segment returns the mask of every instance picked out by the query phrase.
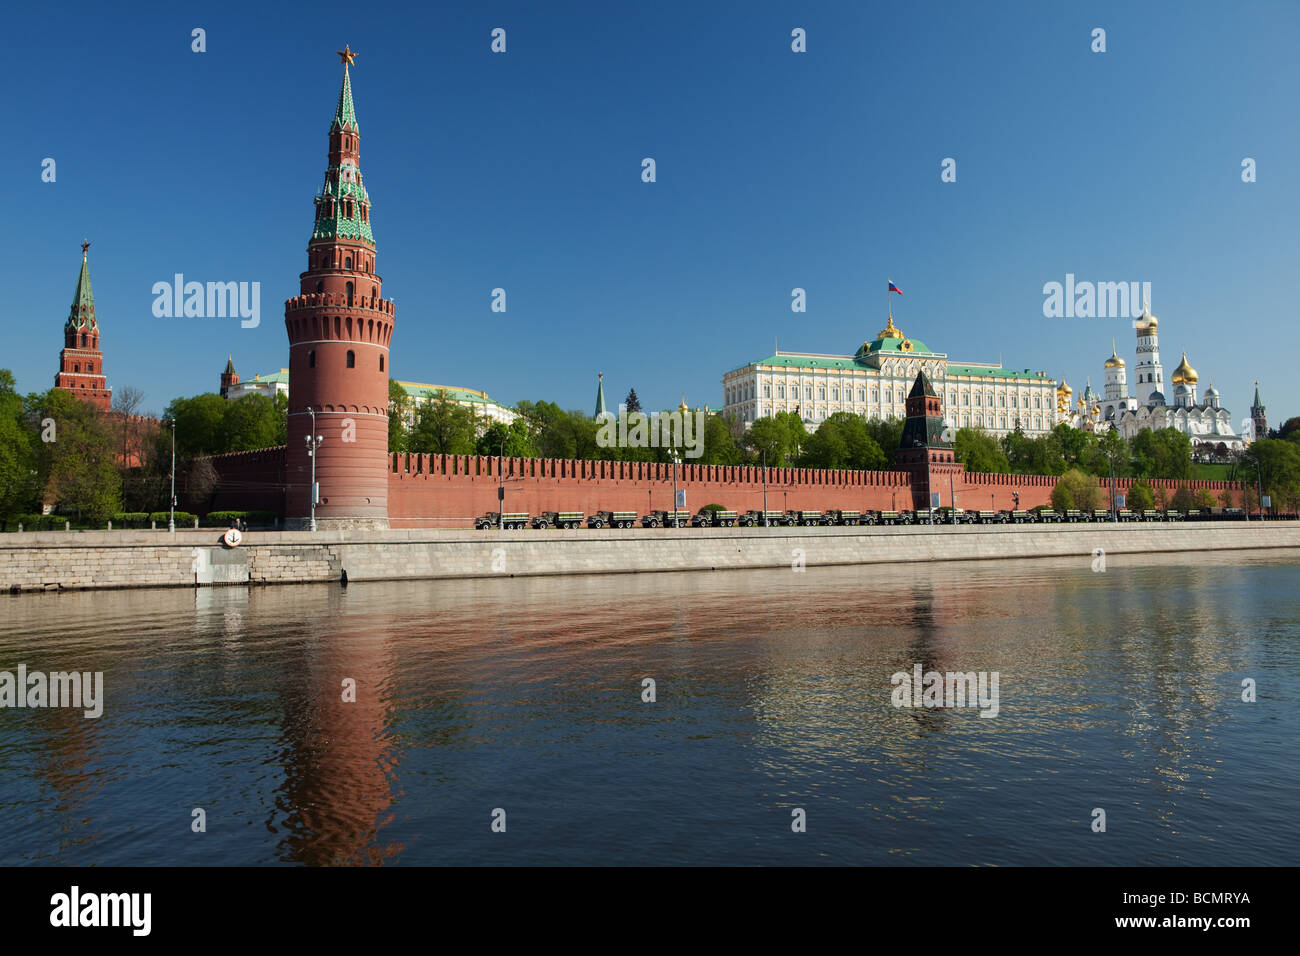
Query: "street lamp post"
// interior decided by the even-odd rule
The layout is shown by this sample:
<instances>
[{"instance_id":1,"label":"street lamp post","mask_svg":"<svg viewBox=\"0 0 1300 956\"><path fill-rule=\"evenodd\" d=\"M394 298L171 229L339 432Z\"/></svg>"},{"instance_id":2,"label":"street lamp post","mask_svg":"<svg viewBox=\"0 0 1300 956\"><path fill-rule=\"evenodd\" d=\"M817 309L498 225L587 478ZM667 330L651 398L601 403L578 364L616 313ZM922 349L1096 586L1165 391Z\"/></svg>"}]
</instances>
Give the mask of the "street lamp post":
<instances>
[{"instance_id":1,"label":"street lamp post","mask_svg":"<svg viewBox=\"0 0 1300 956\"><path fill-rule=\"evenodd\" d=\"M311 417L312 425L311 435L305 437L308 448L308 454L311 459L310 514L310 530L314 532L318 530L316 517L317 487L315 476L316 468L316 453L319 445L323 440L323 436L316 435L315 414L314 408L308 406L307 411Z\"/></svg>"},{"instance_id":2,"label":"street lamp post","mask_svg":"<svg viewBox=\"0 0 1300 956\"><path fill-rule=\"evenodd\" d=\"M677 468L680 458L676 450L674 448L670 453L673 469L672 527L679 527L679 521L677 511Z\"/></svg>"},{"instance_id":3,"label":"street lamp post","mask_svg":"<svg viewBox=\"0 0 1300 956\"><path fill-rule=\"evenodd\" d=\"M1264 521L1262 487L1262 477L1258 458L1254 458L1253 461L1256 467L1257 473L1257 507L1261 522L1263 519Z\"/></svg>"},{"instance_id":4,"label":"street lamp post","mask_svg":"<svg viewBox=\"0 0 1300 956\"><path fill-rule=\"evenodd\" d=\"M501 444L498 466L499 480L498 503L498 531L504 531L504 474L503 469L504 447L507 439L503 437Z\"/></svg>"},{"instance_id":5,"label":"street lamp post","mask_svg":"<svg viewBox=\"0 0 1300 956\"><path fill-rule=\"evenodd\" d=\"M949 472L950 486L950 510L952 519L951 523L956 526L957 520L955 504L955 494L954 485L953 470L950 466Z\"/></svg>"},{"instance_id":6,"label":"street lamp post","mask_svg":"<svg viewBox=\"0 0 1300 956\"><path fill-rule=\"evenodd\" d=\"M168 527L169 533L174 533L175 529L175 524L174 517L176 497L175 492L175 432L176 422L173 417L171 421L172 436L171 443L172 447L171 452L171 490L169 510L169 523Z\"/></svg>"},{"instance_id":7,"label":"street lamp post","mask_svg":"<svg viewBox=\"0 0 1300 956\"><path fill-rule=\"evenodd\" d=\"M769 527L768 518L767 487L766 477L767 479L767 470L764 450L762 454L763 503L763 527Z\"/></svg>"}]
</instances>

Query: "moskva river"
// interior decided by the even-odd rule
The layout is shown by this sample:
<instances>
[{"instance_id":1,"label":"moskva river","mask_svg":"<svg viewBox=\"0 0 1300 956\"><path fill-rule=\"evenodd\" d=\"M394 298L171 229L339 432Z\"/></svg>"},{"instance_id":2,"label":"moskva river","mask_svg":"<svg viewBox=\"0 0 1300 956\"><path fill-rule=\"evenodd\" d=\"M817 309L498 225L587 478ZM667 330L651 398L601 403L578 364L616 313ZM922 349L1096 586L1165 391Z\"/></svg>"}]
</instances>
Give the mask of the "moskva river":
<instances>
[{"instance_id":1,"label":"moskva river","mask_svg":"<svg viewBox=\"0 0 1300 956\"><path fill-rule=\"evenodd\" d=\"M1268 553L1111 557L1102 570L1092 558L678 574L47 594L0 596L0 864L1062 864L1300 864L1300 763L1300 554ZM84 673L84 688L58 674Z\"/></svg>"}]
</instances>

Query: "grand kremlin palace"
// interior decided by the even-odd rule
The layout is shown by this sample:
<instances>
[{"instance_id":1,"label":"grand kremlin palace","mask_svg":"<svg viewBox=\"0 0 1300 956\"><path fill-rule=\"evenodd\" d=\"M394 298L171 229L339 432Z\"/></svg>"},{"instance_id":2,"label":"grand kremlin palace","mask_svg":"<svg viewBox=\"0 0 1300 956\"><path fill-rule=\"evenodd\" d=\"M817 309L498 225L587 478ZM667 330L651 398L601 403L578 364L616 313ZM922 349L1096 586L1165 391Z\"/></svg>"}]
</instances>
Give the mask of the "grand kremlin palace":
<instances>
[{"instance_id":1,"label":"grand kremlin palace","mask_svg":"<svg viewBox=\"0 0 1300 956\"><path fill-rule=\"evenodd\" d=\"M931 351L922 341L910 338L894 325L891 312L887 327L852 356L781 352L733 370L722 376L725 410L747 423L780 412L795 412L813 429L835 412L851 412L870 418L905 418L904 401L919 372L924 370L943 400L945 422L954 427L977 427L997 436L1011 432L1017 428L1030 435L1049 432L1056 422L1057 383L1043 371L1014 370L983 363L951 363L946 354Z\"/></svg>"}]
</instances>

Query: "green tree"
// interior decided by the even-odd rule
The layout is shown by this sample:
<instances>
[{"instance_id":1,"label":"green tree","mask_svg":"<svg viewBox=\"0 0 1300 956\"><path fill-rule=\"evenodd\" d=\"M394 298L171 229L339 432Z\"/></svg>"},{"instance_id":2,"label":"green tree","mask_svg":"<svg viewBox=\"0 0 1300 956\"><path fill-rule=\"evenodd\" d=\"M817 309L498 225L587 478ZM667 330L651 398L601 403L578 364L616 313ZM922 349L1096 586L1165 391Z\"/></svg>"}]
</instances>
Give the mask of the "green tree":
<instances>
[{"instance_id":1,"label":"green tree","mask_svg":"<svg viewBox=\"0 0 1300 956\"><path fill-rule=\"evenodd\" d=\"M508 426L496 420L480 435L476 443L476 454L488 456L501 455L504 442L504 453L506 457L529 458L539 457L531 436L527 421L521 417L516 419Z\"/></svg>"},{"instance_id":2,"label":"green tree","mask_svg":"<svg viewBox=\"0 0 1300 956\"><path fill-rule=\"evenodd\" d=\"M1272 439L1258 439L1249 446L1243 458L1244 472L1242 476L1248 485L1254 481L1262 486L1264 494L1273 498L1272 507L1276 510L1284 509L1292 496L1300 486L1300 445L1288 440Z\"/></svg>"},{"instance_id":3,"label":"green tree","mask_svg":"<svg viewBox=\"0 0 1300 956\"><path fill-rule=\"evenodd\" d=\"M1179 486L1170 499L1170 507L1174 509L1186 511L1196 507L1195 500L1192 490L1185 484Z\"/></svg>"},{"instance_id":4,"label":"green tree","mask_svg":"<svg viewBox=\"0 0 1300 956\"><path fill-rule=\"evenodd\" d=\"M630 388L629 392L623 403L626 407L626 412L629 414L642 411L641 403L634 388Z\"/></svg>"},{"instance_id":5,"label":"green tree","mask_svg":"<svg viewBox=\"0 0 1300 956\"><path fill-rule=\"evenodd\" d=\"M40 485L40 472L37 448L39 436L26 424L23 401L16 391L14 378L9 370L0 369L0 519L7 519L12 516L34 510Z\"/></svg>"},{"instance_id":6,"label":"green tree","mask_svg":"<svg viewBox=\"0 0 1300 956\"><path fill-rule=\"evenodd\" d=\"M774 419L787 430L787 457L786 464L791 466L800 454L809 437L808 433L802 419L798 413L790 411L775 413Z\"/></svg>"},{"instance_id":7,"label":"green tree","mask_svg":"<svg viewBox=\"0 0 1300 956\"><path fill-rule=\"evenodd\" d=\"M230 450L226 445L229 435L226 423L227 406L229 402L216 393L207 393L188 398L178 398L172 401L163 416L176 422L176 446L178 456L187 459L197 456L219 454Z\"/></svg>"},{"instance_id":8,"label":"green tree","mask_svg":"<svg viewBox=\"0 0 1300 956\"><path fill-rule=\"evenodd\" d=\"M1052 507L1056 510L1061 511L1076 509L1084 511L1093 511L1101 506L1103 497L1095 476L1089 475L1077 468L1071 468L1058 479L1051 496Z\"/></svg>"},{"instance_id":9,"label":"green tree","mask_svg":"<svg viewBox=\"0 0 1300 956\"><path fill-rule=\"evenodd\" d=\"M1133 462L1134 475L1147 478L1190 479L1192 467L1190 438L1173 427L1157 430L1143 429L1129 441Z\"/></svg>"},{"instance_id":10,"label":"green tree","mask_svg":"<svg viewBox=\"0 0 1300 956\"><path fill-rule=\"evenodd\" d=\"M1200 488L1194 493L1192 507L1200 509L1209 509L1216 507L1216 500L1213 492L1205 488Z\"/></svg>"},{"instance_id":11,"label":"green tree","mask_svg":"<svg viewBox=\"0 0 1300 956\"><path fill-rule=\"evenodd\" d=\"M755 419L746 435L745 444L752 452L756 460L763 461L770 467L781 467L786 465L790 454L790 429L782 422L770 417Z\"/></svg>"},{"instance_id":12,"label":"green tree","mask_svg":"<svg viewBox=\"0 0 1300 956\"><path fill-rule=\"evenodd\" d=\"M694 462L705 465L739 465L744 459L740 448L733 436L733 432L725 414L717 413L706 416L705 424L704 446L702 455Z\"/></svg>"},{"instance_id":13,"label":"green tree","mask_svg":"<svg viewBox=\"0 0 1300 956\"><path fill-rule=\"evenodd\" d=\"M967 472L976 473L995 473L1004 474L1010 472L1010 464L1006 454L999 445L998 441L981 429L971 428L962 428L957 430L953 441L955 459L965 464Z\"/></svg>"},{"instance_id":14,"label":"green tree","mask_svg":"<svg viewBox=\"0 0 1300 956\"><path fill-rule=\"evenodd\" d=\"M254 450L274 447L278 444L284 445L286 439L282 425L282 419L277 410L273 399L259 394L252 394L233 400L220 400L224 405L221 431L218 448L214 453Z\"/></svg>"},{"instance_id":15,"label":"green tree","mask_svg":"<svg viewBox=\"0 0 1300 956\"><path fill-rule=\"evenodd\" d=\"M55 441L41 444L48 459L48 478L47 493L58 506L75 511L78 517L98 523L106 520L121 509L121 476L116 462L117 435L97 409L62 390L52 389L44 397L44 417L54 419Z\"/></svg>"},{"instance_id":16,"label":"green tree","mask_svg":"<svg viewBox=\"0 0 1300 956\"><path fill-rule=\"evenodd\" d=\"M474 454L477 436L477 416L474 410L453 400L446 390L442 388L435 398L420 404L415 426L409 438L409 447L412 452L427 454L462 455Z\"/></svg>"},{"instance_id":17,"label":"green tree","mask_svg":"<svg viewBox=\"0 0 1300 956\"><path fill-rule=\"evenodd\" d=\"M1153 509L1155 505L1155 499L1151 486L1144 480L1137 480L1131 485L1126 500L1126 507L1130 510L1136 511Z\"/></svg>"},{"instance_id":18,"label":"green tree","mask_svg":"<svg viewBox=\"0 0 1300 956\"><path fill-rule=\"evenodd\" d=\"M905 424L904 420L893 417L882 419L864 419L867 433L882 451L886 457L887 462L891 464L895 459L895 455L898 450Z\"/></svg>"},{"instance_id":19,"label":"green tree","mask_svg":"<svg viewBox=\"0 0 1300 956\"><path fill-rule=\"evenodd\" d=\"M407 417L411 414L413 406L411 397L402 385L390 377L388 385L389 404L388 437L388 449L390 453L402 453L408 451Z\"/></svg>"},{"instance_id":20,"label":"green tree","mask_svg":"<svg viewBox=\"0 0 1300 956\"><path fill-rule=\"evenodd\" d=\"M1015 431L1004 436L1001 443L1009 464L1010 471L1017 474L1062 475L1067 468L1057 437L1054 433L1032 438L1019 431Z\"/></svg>"}]
</instances>

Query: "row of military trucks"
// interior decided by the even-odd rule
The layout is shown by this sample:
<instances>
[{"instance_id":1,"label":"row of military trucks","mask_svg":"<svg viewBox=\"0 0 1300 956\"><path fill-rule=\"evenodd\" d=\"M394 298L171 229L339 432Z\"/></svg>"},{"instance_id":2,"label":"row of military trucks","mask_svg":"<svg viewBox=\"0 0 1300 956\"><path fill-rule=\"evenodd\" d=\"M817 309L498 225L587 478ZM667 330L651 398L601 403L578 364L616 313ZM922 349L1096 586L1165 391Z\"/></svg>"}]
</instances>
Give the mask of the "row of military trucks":
<instances>
[{"instance_id":1,"label":"row of military trucks","mask_svg":"<svg viewBox=\"0 0 1300 956\"><path fill-rule=\"evenodd\" d=\"M871 510L861 511L835 509L823 511L795 510L749 510L742 512L705 508L694 514L684 510L652 510L645 514L629 511L564 512L544 511L538 514L489 512L473 520L475 529L574 529L584 525L593 529L642 527L646 528L725 527L894 526L928 524L1044 524L1100 522L1163 522L1197 520L1243 520L1246 516L1242 509L1230 508L1139 510L1120 509L1113 513L1108 509L1058 511L1048 508L979 511L947 508L894 511Z\"/></svg>"}]
</instances>

